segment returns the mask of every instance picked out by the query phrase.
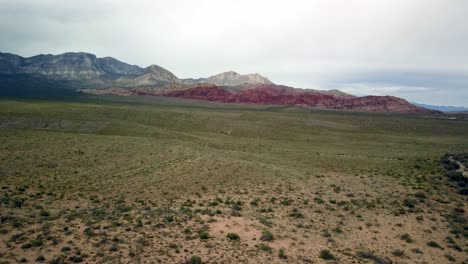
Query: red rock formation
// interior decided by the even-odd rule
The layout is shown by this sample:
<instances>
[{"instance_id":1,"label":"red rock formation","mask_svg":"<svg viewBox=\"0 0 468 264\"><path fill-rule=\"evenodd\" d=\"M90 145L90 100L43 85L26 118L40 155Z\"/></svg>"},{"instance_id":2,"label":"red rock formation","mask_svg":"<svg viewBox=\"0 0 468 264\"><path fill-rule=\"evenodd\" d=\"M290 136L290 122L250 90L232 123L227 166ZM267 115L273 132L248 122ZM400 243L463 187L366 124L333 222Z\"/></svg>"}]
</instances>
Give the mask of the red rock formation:
<instances>
[{"instance_id":1,"label":"red rock formation","mask_svg":"<svg viewBox=\"0 0 468 264\"><path fill-rule=\"evenodd\" d=\"M438 112L413 105L403 99L390 96L375 96L353 97L336 97L332 95L315 92L278 85L272 84L265 84L254 86L250 88L236 93L230 92L215 85L209 84L194 85L187 89L172 90L165 92L159 95L171 97L175 97L232 103L250 103L255 104L278 105L304 106L330 109L384 112L409 113L435 113Z\"/></svg>"}]
</instances>

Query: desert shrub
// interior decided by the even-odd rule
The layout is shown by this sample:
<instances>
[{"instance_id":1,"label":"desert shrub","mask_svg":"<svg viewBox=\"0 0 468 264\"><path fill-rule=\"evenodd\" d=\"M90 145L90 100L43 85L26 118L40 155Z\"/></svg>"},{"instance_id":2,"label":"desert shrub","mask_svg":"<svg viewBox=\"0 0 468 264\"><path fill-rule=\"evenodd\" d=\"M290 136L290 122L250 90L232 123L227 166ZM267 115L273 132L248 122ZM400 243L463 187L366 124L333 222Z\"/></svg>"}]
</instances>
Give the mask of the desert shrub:
<instances>
[{"instance_id":1,"label":"desert shrub","mask_svg":"<svg viewBox=\"0 0 468 264\"><path fill-rule=\"evenodd\" d=\"M266 217L265 216L261 216L258 218L260 223L268 227L272 227L273 223Z\"/></svg>"},{"instance_id":2,"label":"desert shrub","mask_svg":"<svg viewBox=\"0 0 468 264\"><path fill-rule=\"evenodd\" d=\"M168 215L164 217L164 222L169 223L174 221L174 216L172 215Z\"/></svg>"},{"instance_id":3,"label":"desert shrub","mask_svg":"<svg viewBox=\"0 0 468 264\"><path fill-rule=\"evenodd\" d=\"M201 264L202 262L201 257L197 256L192 256L189 261L188 263L191 264Z\"/></svg>"},{"instance_id":4,"label":"desert shrub","mask_svg":"<svg viewBox=\"0 0 468 264\"><path fill-rule=\"evenodd\" d=\"M210 201L208 204L208 206L213 207L215 207L219 205L219 202L217 201Z\"/></svg>"},{"instance_id":5,"label":"desert shrub","mask_svg":"<svg viewBox=\"0 0 468 264\"><path fill-rule=\"evenodd\" d=\"M204 240L209 239L209 235L206 229L203 229L199 231L198 234L200 239Z\"/></svg>"},{"instance_id":6,"label":"desert shrub","mask_svg":"<svg viewBox=\"0 0 468 264\"><path fill-rule=\"evenodd\" d=\"M319 256L322 259L327 260L331 260L335 258L333 254L328 250L324 249L325 250L321 250Z\"/></svg>"},{"instance_id":7,"label":"desert shrub","mask_svg":"<svg viewBox=\"0 0 468 264\"><path fill-rule=\"evenodd\" d=\"M260 200L257 198L254 199L250 202L251 206L256 206L254 207L258 206L258 204Z\"/></svg>"},{"instance_id":8,"label":"desert shrub","mask_svg":"<svg viewBox=\"0 0 468 264\"><path fill-rule=\"evenodd\" d=\"M73 263L81 263L83 261L83 257L82 257L78 255L74 255L76 256L71 256L70 259Z\"/></svg>"},{"instance_id":9,"label":"desert shrub","mask_svg":"<svg viewBox=\"0 0 468 264\"><path fill-rule=\"evenodd\" d=\"M315 196L314 201L315 203L319 204L323 204L325 201L323 199L316 197Z\"/></svg>"},{"instance_id":10,"label":"desert shrub","mask_svg":"<svg viewBox=\"0 0 468 264\"><path fill-rule=\"evenodd\" d=\"M286 256L285 249L283 248L281 248L278 253L278 257L281 259L287 259L287 254Z\"/></svg>"},{"instance_id":11,"label":"desert shrub","mask_svg":"<svg viewBox=\"0 0 468 264\"><path fill-rule=\"evenodd\" d=\"M414 196L419 199L422 200L426 199L427 197L425 193L421 191L419 191L415 193Z\"/></svg>"},{"instance_id":12,"label":"desert shrub","mask_svg":"<svg viewBox=\"0 0 468 264\"><path fill-rule=\"evenodd\" d=\"M110 248L109 247L109 251L114 252L118 251L119 249L117 244L112 244Z\"/></svg>"},{"instance_id":13,"label":"desert shrub","mask_svg":"<svg viewBox=\"0 0 468 264\"><path fill-rule=\"evenodd\" d=\"M31 243L31 247L38 247L42 246L44 242L43 241L42 239L36 238L38 239L31 240L30 245Z\"/></svg>"},{"instance_id":14,"label":"desert shrub","mask_svg":"<svg viewBox=\"0 0 468 264\"><path fill-rule=\"evenodd\" d=\"M67 246L63 247L62 246L61 252L67 252L71 251L71 248Z\"/></svg>"},{"instance_id":15,"label":"desert shrub","mask_svg":"<svg viewBox=\"0 0 468 264\"><path fill-rule=\"evenodd\" d=\"M368 251L361 251L357 253L357 256L360 258L372 260L375 264L383 264L392 263L392 262L376 255L372 252Z\"/></svg>"},{"instance_id":16,"label":"desert shrub","mask_svg":"<svg viewBox=\"0 0 468 264\"><path fill-rule=\"evenodd\" d=\"M66 262L64 261L67 261L63 258L65 258L65 256L61 256L56 258L55 258L50 261L49 264L65 264Z\"/></svg>"},{"instance_id":17,"label":"desert shrub","mask_svg":"<svg viewBox=\"0 0 468 264\"><path fill-rule=\"evenodd\" d=\"M401 257L405 255L404 251L399 249L397 249L393 251L392 250L392 254L397 257Z\"/></svg>"},{"instance_id":18,"label":"desert shrub","mask_svg":"<svg viewBox=\"0 0 468 264\"><path fill-rule=\"evenodd\" d=\"M238 234L234 233L229 233L225 236L230 240L240 240L240 236Z\"/></svg>"},{"instance_id":19,"label":"desert shrub","mask_svg":"<svg viewBox=\"0 0 468 264\"><path fill-rule=\"evenodd\" d=\"M178 247L178 245L174 243L171 243L167 246L169 246L169 248L173 249L177 249Z\"/></svg>"},{"instance_id":20,"label":"desert shrub","mask_svg":"<svg viewBox=\"0 0 468 264\"><path fill-rule=\"evenodd\" d=\"M304 218L304 215L296 208L294 208L289 215L290 217L297 218Z\"/></svg>"},{"instance_id":21,"label":"desert shrub","mask_svg":"<svg viewBox=\"0 0 468 264\"><path fill-rule=\"evenodd\" d=\"M450 171L455 171L459 169L460 167L458 163L449 161L448 163L444 163L443 166L445 170Z\"/></svg>"},{"instance_id":22,"label":"desert shrub","mask_svg":"<svg viewBox=\"0 0 468 264\"><path fill-rule=\"evenodd\" d=\"M468 180L468 178L464 176L461 172L455 171L449 171L451 172L447 172L446 175L450 180L457 182L467 182Z\"/></svg>"},{"instance_id":23,"label":"desert shrub","mask_svg":"<svg viewBox=\"0 0 468 264\"><path fill-rule=\"evenodd\" d=\"M343 232L343 231L341 227L342 226L337 226L336 228L332 229L332 231L338 234L344 233Z\"/></svg>"},{"instance_id":24,"label":"desert shrub","mask_svg":"<svg viewBox=\"0 0 468 264\"><path fill-rule=\"evenodd\" d=\"M417 202L415 200L407 198L407 200L406 198L403 202L403 205L409 208L413 208L415 207Z\"/></svg>"},{"instance_id":25,"label":"desert shrub","mask_svg":"<svg viewBox=\"0 0 468 264\"><path fill-rule=\"evenodd\" d=\"M408 243L414 242L413 241L413 240L409 234L407 233L405 233L400 236L401 240L403 240L407 242Z\"/></svg>"},{"instance_id":26,"label":"desert shrub","mask_svg":"<svg viewBox=\"0 0 468 264\"><path fill-rule=\"evenodd\" d=\"M260 238L261 241L270 241L274 240L274 238L273 234L269 231L268 230L264 230L263 232L262 230L262 234Z\"/></svg>"},{"instance_id":27,"label":"desert shrub","mask_svg":"<svg viewBox=\"0 0 468 264\"><path fill-rule=\"evenodd\" d=\"M21 248L24 249L28 249L32 247L31 243L26 243L22 245Z\"/></svg>"},{"instance_id":28,"label":"desert shrub","mask_svg":"<svg viewBox=\"0 0 468 264\"><path fill-rule=\"evenodd\" d=\"M287 206L292 204L293 200L291 198L287 198L285 199L280 202L282 205L286 205Z\"/></svg>"},{"instance_id":29,"label":"desert shrub","mask_svg":"<svg viewBox=\"0 0 468 264\"><path fill-rule=\"evenodd\" d=\"M428 243L427 241L427 245L431 247L438 248L442 248L437 242L433 241L429 241Z\"/></svg>"},{"instance_id":30,"label":"desert shrub","mask_svg":"<svg viewBox=\"0 0 468 264\"><path fill-rule=\"evenodd\" d=\"M324 229L322 232L322 236L328 238L332 237L331 236L331 235L328 229Z\"/></svg>"},{"instance_id":31,"label":"desert shrub","mask_svg":"<svg viewBox=\"0 0 468 264\"><path fill-rule=\"evenodd\" d=\"M12 201L12 206L15 208L21 208L23 205L25 201L25 199L18 198L14 198Z\"/></svg>"},{"instance_id":32,"label":"desert shrub","mask_svg":"<svg viewBox=\"0 0 468 264\"><path fill-rule=\"evenodd\" d=\"M47 211L43 209L42 209L39 214L41 217L49 217L50 215L51 214Z\"/></svg>"},{"instance_id":33,"label":"desert shrub","mask_svg":"<svg viewBox=\"0 0 468 264\"><path fill-rule=\"evenodd\" d=\"M260 244L259 247L260 250L270 253L272 253L273 250L274 249L269 246L265 244Z\"/></svg>"},{"instance_id":34,"label":"desert shrub","mask_svg":"<svg viewBox=\"0 0 468 264\"><path fill-rule=\"evenodd\" d=\"M86 228L85 228L83 232L85 236L86 235L87 237L91 237L95 235L95 234L92 228L88 227Z\"/></svg>"},{"instance_id":35,"label":"desert shrub","mask_svg":"<svg viewBox=\"0 0 468 264\"><path fill-rule=\"evenodd\" d=\"M231 209L236 212L238 212L242 210L241 205L237 203L236 203L232 205Z\"/></svg>"},{"instance_id":36,"label":"desert shrub","mask_svg":"<svg viewBox=\"0 0 468 264\"><path fill-rule=\"evenodd\" d=\"M451 256L453 255L447 254L445 256L449 261L454 262L456 261L455 257Z\"/></svg>"}]
</instances>

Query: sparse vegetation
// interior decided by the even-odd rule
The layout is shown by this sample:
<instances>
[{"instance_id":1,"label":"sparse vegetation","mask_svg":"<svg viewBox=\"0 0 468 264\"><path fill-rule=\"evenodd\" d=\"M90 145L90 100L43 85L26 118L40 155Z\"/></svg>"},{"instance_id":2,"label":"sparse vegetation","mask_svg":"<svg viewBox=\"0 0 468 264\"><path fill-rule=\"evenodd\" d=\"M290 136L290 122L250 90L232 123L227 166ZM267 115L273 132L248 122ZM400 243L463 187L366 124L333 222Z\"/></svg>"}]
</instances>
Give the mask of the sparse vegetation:
<instances>
[{"instance_id":1,"label":"sparse vegetation","mask_svg":"<svg viewBox=\"0 0 468 264\"><path fill-rule=\"evenodd\" d=\"M433 241L429 241L428 243L427 241L427 245L430 247L438 248L442 248L437 242Z\"/></svg>"},{"instance_id":2,"label":"sparse vegetation","mask_svg":"<svg viewBox=\"0 0 468 264\"><path fill-rule=\"evenodd\" d=\"M230 240L240 240L240 236L238 234L234 233L228 233L226 237Z\"/></svg>"},{"instance_id":3,"label":"sparse vegetation","mask_svg":"<svg viewBox=\"0 0 468 264\"><path fill-rule=\"evenodd\" d=\"M190 262L188 263L193 264L202 264L202 262L201 257L197 256L193 256L190 258Z\"/></svg>"},{"instance_id":4,"label":"sparse vegetation","mask_svg":"<svg viewBox=\"0 0 468 264\"><path fill-rule=\"evenodd\" d=\"M0 263L32 262L45 263L139 263L150 259L160 263L199 263L204 262L231 263L279 261L312 263L327 260L343 263L359 262L388 263L392 260L446 263L464 261L466 233L465 196L460 193L466 186L462 169L468 158L455 152L468 147L468 126L465 122L403 115L336 112L284 107L212 104L208 102L180 101L164 98L146 99L101 97L99 103L91 99L80 102L1 100L0 105L0 178L0 236L5 248L0 253ZM368 241L365 251L353 235ZM231 131L229 136L218 131ZM388 251L387 243L395 246Z\"/></svg>"},{"instance_id":5,"label":"sparse vegetation","mask_svg":"<svg viewBox=\"0 0 468 264\"><path fill-rule=\"evenodd\" d=\"M319 254L320 258L321 258L325 260L330 260L335 259L334 255L328 250L325 249L320 251L320 256Z\"/></svg>"},{"instance_id":6,"label":"sparse vegetation","mask_svg":"<svg viewBox=\"0 0 468 264\"><path fill-rule=\"evenodd\" d=\"M274 236L273 235L270 231L266 230L263 230L261 235L260 240L265 241L270 241L274 240Z\"/></svg>"},{"instance_id":7,"label":"sparse vegetation","mask_svg":"<svg viewBox=\"0 0 468 264\"><path fill-rule=\"evenodd\" d=\"M405 233L400 236L401 240L403 240L407 242L408 243L412 243L413 241L413 240L409 234L407 233Z\"/></svg>"}]
</instances>

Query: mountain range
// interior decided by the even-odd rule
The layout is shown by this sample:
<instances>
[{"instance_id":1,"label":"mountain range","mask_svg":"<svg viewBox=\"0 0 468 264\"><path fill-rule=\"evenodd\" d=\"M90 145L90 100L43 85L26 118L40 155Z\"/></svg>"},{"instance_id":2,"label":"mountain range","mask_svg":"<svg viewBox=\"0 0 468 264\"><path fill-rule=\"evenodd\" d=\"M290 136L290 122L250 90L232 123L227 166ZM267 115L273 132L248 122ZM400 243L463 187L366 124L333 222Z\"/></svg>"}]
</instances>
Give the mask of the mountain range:
<instances>
[{"instance_id":1,"label":"mountain range","mask_svg":"<svg viewBox=\"0 0 468 264\"><path fill-rule=\"evenodd\" d=\"M427 104L415 103L414 102L411 104L429 109L435 110L443 112L468 112L468 108L464 107L451 106L447 106L431 105Z\"/></svg>"},{"instance_id":2,"label":"mountain range","mask_svg":"<svg viewBox=\"0 0 468 264\"><path fill-rule=\"evenodd\" d=\"M232 71L221 73L207 78L187 79L181 79L168 70L156 65L151 65L145 68L125 63L111 57L98 58L95 54L80 52L69 52L58 55L39 55L27 58L8 53L0 53L0 95L17 95L23 93L58 93L62 91L76 91L99 95L104 94L177 97L182 98L215 101L229 103L271 104L342 110L349 110L383 112L418 113L430 114L439 112L412 104L403 99L390 96L368 96L358 97L336 90L327 91L307 89L302 89L275 84L267 78L256 73L243 75Z\"/></svg>"}]
</instances>

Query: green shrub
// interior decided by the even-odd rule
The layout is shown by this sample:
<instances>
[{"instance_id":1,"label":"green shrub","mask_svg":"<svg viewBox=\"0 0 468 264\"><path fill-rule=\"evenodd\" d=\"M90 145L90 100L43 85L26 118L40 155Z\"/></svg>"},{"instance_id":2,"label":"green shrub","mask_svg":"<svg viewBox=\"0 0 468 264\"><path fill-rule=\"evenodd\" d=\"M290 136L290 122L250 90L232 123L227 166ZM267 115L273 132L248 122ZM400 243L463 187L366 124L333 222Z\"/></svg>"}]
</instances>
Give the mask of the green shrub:
<instances>
[{"instance_id":1,"label":"green shrub","mask_svg":"<svg viewBox=\"0 0 468 264\"><path fill-rule=\"evenodd\" d=\"M262 230L262 234L260 238L261 241L270 241L274 240L274 238L273 234L269 231L268 230L264 230L263 232Z\"/></svg>"},{"instance_id":2,"label":"green shrub","mask_svg":"<svg viewBox=\"0 0 468 264\"><path fill-rule=\"evenodd\" d=\"M414 208L416 205L416 201L412 199L406 199L403 201L403 205L409 208Z\"/></svg>"},{"instance_id":3,"label":"green shrub","mask_svg":"<svg viewBox=\"0 0 468 264\"><path fill-rule=\"evenodd\" d=\"M392 250L392 254L397 257L401 257L405 255L404 251L399 249L397 249L393 251Z\"/></svg>"},{"instance_id":4,"label":"green shrub","mask_svg":"<svg viewBox=\"0 0 468 264\"><path fill-rule=\"evenodd\" d=\"M92 228L88 227L86 228L85 228L83 232L87 237L91 237L95 235L95 234Z\"/></svg>"},{"instance_id":5,"label":"green shrub","mask_svg":"<svg viewBox=\"0 0 468 264\"><path fill-rule=\"evenodd\" d=\"M328 250L325 249L320 251L319 257L325 260L331 260L335 258L333 254Z\"/></svg>"},{"instance_id":6,"label":"green shrub","mask_svg":"<svg viewBox=\"0 0 468 264\"><path fill-rule=\"evenodd\" d=\"M198 234L200 239L204 240L209 239L209 235L207 231L203 230L201 231L199 231Z\"/></svg>"},{"instance_id":7,"label":"green shrub","mask_svg":"<svg viewBox=\"0 0 468 264\"><path fill-rule=\"evenodd\" d=\"M413 240L409 234L407 233L405 233L400 236L401 240L403 240L407 242L408 243L414 242L413 241Z\"/></svg>"},{"instance_id":8,"label":"green shrub","mask_svg":"<svg viewBox=\"0 0 468 264\"><path fill-rule=\"evenodd\" d=\"M454 262L456 261L455 257L451 256L453 255L446 254L445 256L449 261Z\"/></svg>"},{"instance_id":9,"label":"green shrub","mask_svg":"<svg viewBox=\"0 0 468 264\"><path fill-rule=\"evenodd\" d=\"M47 211L43 209L42 209L39 214L41 217L49 217L50 215L51 214Z\"/></svg>"},{"instance_id":10,"label":"green shrub","mask_svg":"<svg viewBox=\"0 0 468 264\"><path fill-rule=\"evenodd\" d=\"M30 243L32 247L39 247L43 245L43 240L41 239L35 239L30 242Z\"/></svg>"},{"instance_id":11,"label":"green shrub","mask_svg":"<svg viewBox=\"0 0 468 264\"><path fill-rule=\"evenodd\" d=\"M376 255L372 252L366 251L361 251L357 253L357 256L360 258L372 260L373 262L377 264L381 264L392 263L391 261L387 261L387 260Z\"/></svg>"},{"instance_id":12,"label":"green shrub","mask_svg":"<svg viewBox=\"0 0 468 264\"><path fill-rule=\"evenodd\" d=\"M260 244L259 247L260 250L270 253L272 253L273 250L274 249L269 246L265 244Z\"/></svg>"},{"instance_id":13,"label":"green shrub","mask_svg":"<svg viewBox=\"0 0 468 264\"><path fill-rule=\"evenodd\" d=\"M197 256L192 256L189 262L191 264L201 264L202 262L201 257Z\"/></svg>"},{"instance_id":14,"label":"green shrub","mask_svg":"<svg viewBox=\"0 0 468 264\"><path fill-rule=\"evenodd\" d=\"M238 234L234 233L228 233L226 237L230 240L240 240L240 236Z\"/></svg>"},{"instance_id":15,"label":"green shrub","mask_svg":"<svg viewBox=\"0 0 468 264\"><path fill-rule=\"evenodd\" d=\"M290 217L297 218L304 218L304 215L296 208L294 208L289 215Z\"/></svg>"},{"instance_id":16,"label":"green shrub","mask_svg":"<svg viewBox=\"0 0 468 264\"><path fill-rule=\"evenodd\" d=\"M438 248L442 248L437 242L433 241L429 241L428 243L427 241L427 245L431 247Z\"/></svg>"},{"instance_id":17,"label":"green shrub","mask_svg":"<svg viewBox=\"0 0 468 264\"><path fill-rule=\"evenodd\" d=\"M287 256L285 252L285 249L281 248L278 253L278 257L281 259L287 259Z\"/></svg>"}]
</instances>

